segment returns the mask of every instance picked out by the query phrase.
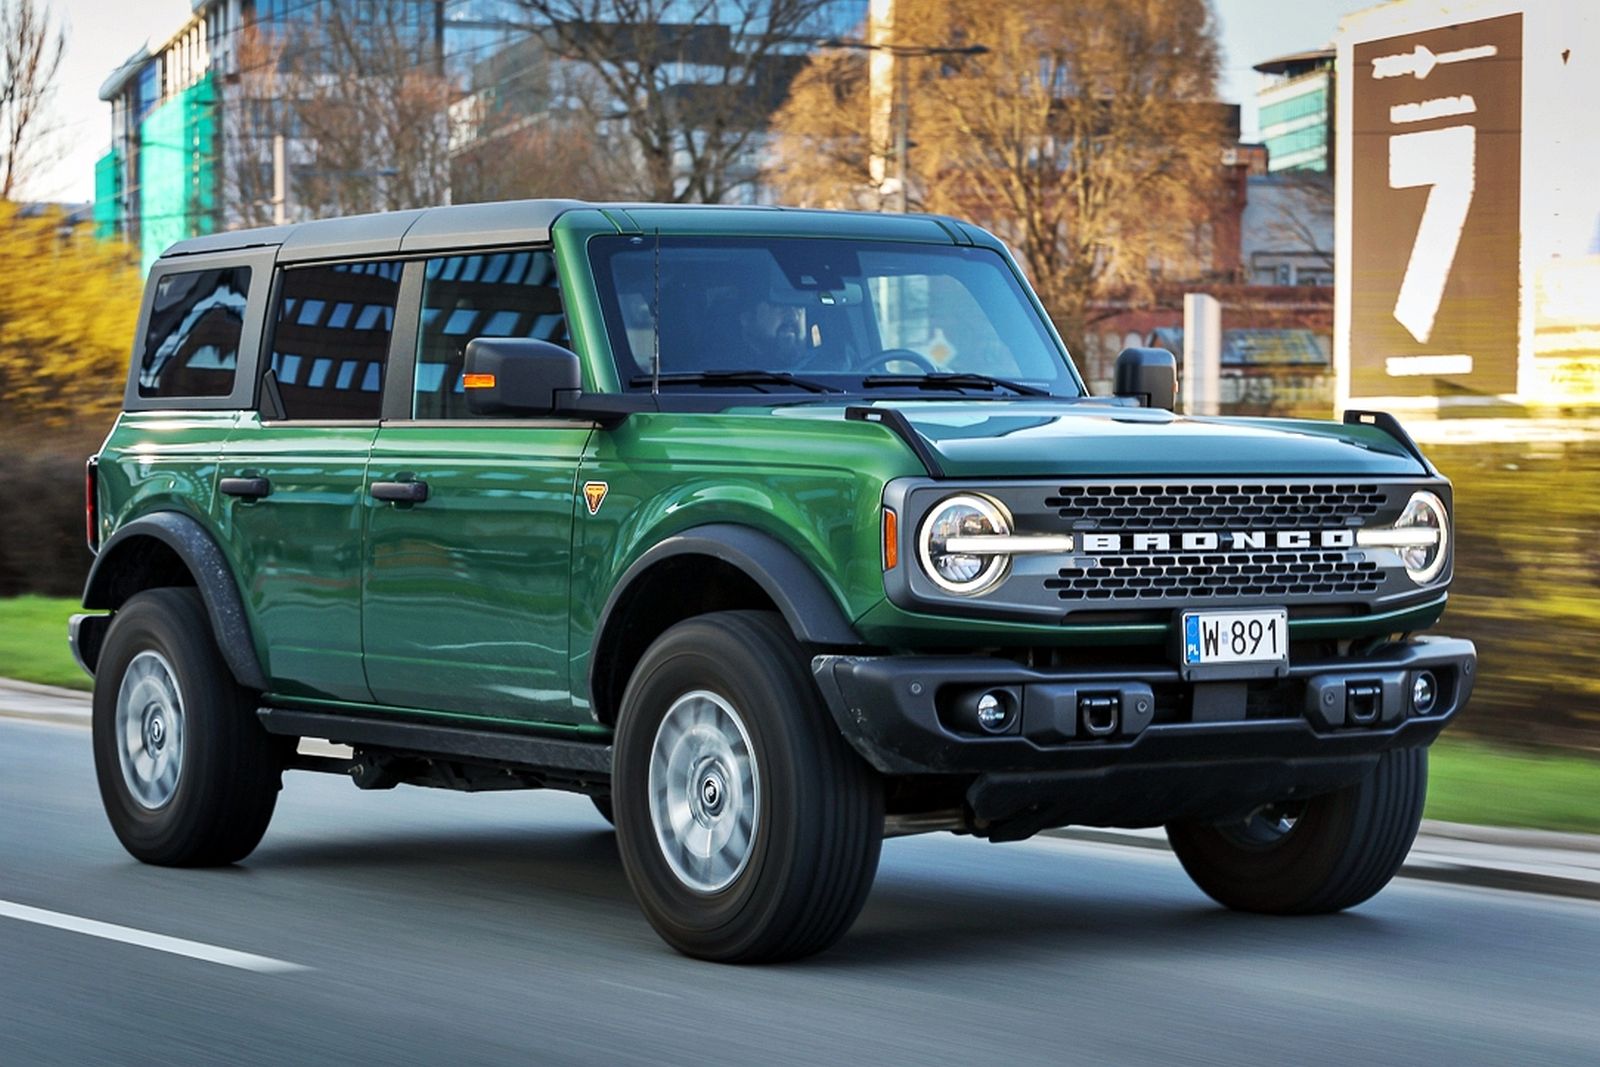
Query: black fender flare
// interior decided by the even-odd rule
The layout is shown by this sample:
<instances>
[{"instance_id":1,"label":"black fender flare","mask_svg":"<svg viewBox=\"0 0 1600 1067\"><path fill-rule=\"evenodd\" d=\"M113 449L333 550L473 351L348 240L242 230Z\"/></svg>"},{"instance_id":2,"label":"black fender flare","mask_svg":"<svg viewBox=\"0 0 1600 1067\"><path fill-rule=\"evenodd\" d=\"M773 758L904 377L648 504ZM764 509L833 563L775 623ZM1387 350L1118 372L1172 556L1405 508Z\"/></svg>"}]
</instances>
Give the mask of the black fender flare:
<instances>
[{"instance_id":1,"label":"black fender flare","mask_svg":"<svg viewBox=\"0 0 1600 1067\"><path fill-rule=\"evenodd\" d=\"M160 542L178 556L193 577L201 595L218 646L234 678L245 688L264 692L268 689L267 677L258 656L241 595L230 564L214 538L198 520L178 511L157 511L122 525L100 548L85 585L83 607L116 611L137 589L119 581L118 567L111 562L126 560L137 548L128 544L144 537Z\"/></svg>"},{"instance_id":2,"label":"black fender flare","mask_svg":"<svg viewBox=\"0 0 1600 1067\"><path fill-rule=\"evenodd\" d=\"M715 523L691 528L663 539L637 558L614 584L596 620L589 666L590 691L594 691L601 650L607 639L614 611L639 576L666 559L686 555L705 555L730 564L754 581L775 605L796 639L804 643L837 647L858 647L866 644L817 574L795 551L771 535L747 526L729 523Z\"/></svg>"}]
</instances>

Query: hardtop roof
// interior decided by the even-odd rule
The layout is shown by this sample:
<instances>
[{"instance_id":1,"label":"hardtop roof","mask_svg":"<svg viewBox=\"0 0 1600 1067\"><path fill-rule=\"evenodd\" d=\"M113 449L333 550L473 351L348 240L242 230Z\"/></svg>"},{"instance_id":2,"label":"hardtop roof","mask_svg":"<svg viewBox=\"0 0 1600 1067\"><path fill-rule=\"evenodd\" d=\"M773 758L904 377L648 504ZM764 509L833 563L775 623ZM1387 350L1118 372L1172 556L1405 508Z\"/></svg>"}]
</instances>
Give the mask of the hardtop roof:
<instances>
[{"instance_id":1,"label":"hardtop roof","mask_svg":"<svg viewBox=\"0 0 1600 1067\"><path fill-rule=\"evenodd\" d=\"M852 231L864 225L876 234L895 233L906 238L972 244L972 234L957 220L927 215L906 216L745 205L598 203L565 199L541 199L453 205L334 218L210 234L179 241L164 251L162 258L276 247L278 262L357 257L472 247L547 243L558 217L573 209L602 209L622 233L628 229L632 214L711 212L724 223L737 213L767 216L828 216L839 222L853 218Z\"/></svg>"}]
</instances>

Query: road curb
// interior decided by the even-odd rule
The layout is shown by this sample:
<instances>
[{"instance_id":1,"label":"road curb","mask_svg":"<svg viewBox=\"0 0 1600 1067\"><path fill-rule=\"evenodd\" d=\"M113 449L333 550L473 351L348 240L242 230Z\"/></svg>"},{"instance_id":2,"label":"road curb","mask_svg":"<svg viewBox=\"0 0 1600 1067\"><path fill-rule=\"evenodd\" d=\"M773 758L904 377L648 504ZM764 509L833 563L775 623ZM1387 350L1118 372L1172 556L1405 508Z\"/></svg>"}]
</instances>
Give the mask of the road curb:
<instances>
[{"instance_id":1,"label":"road curb","mask_svg":"<svg viewBox=\"0 0 1600 1067\"><path fill-rule=\"evenodd\" d=\"M1428 820L1400 872L1400 877L1455 885L1526 892L1600 902L1600 836L1465 825ZM1044 831L1045 835L1074 841L1171 852L1163 832L1159 830L1127 830L1092 828L1064 828Z\"/></svg>"}]
</instances>

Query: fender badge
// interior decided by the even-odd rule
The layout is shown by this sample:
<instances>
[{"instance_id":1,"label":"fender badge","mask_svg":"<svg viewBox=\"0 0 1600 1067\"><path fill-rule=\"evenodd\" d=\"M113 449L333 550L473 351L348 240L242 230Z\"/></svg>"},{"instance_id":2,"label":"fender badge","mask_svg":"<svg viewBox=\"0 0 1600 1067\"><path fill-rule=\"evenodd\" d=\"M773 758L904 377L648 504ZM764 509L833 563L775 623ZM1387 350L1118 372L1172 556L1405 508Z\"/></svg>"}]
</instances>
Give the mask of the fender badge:
<instances>
[{"instance_id":1,"label":"fender badge","mask_svg":"<svg viewBox=\"0 0 1600 1067\"><path fill-rule=\"evenodd\" d=\"M608 492L608 483L601 481L591 481L583 484L583 495L587 505L588 511L591 516L597 514Z\"/></svg>"}]
</instances>

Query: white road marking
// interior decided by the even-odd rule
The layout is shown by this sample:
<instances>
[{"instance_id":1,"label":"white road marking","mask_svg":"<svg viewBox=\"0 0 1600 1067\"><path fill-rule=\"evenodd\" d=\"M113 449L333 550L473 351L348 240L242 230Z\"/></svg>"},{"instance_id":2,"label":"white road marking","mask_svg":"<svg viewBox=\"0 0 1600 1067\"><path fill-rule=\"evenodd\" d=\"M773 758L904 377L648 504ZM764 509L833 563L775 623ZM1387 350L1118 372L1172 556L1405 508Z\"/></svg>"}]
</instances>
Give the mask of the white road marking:
<instances>
[{"instance_id":1,"label":"white road marking","mask_svg":"<svg viewBox=\"0 0 1600 1067\"><path fill-rule=\"evenodd\" d=\"M308 971L312 968L288 962L201 943L32 907L0 899L0 916L34 924L145 948L207 962L263 974L278 974Z\"/></svg>"}]
</instances>

